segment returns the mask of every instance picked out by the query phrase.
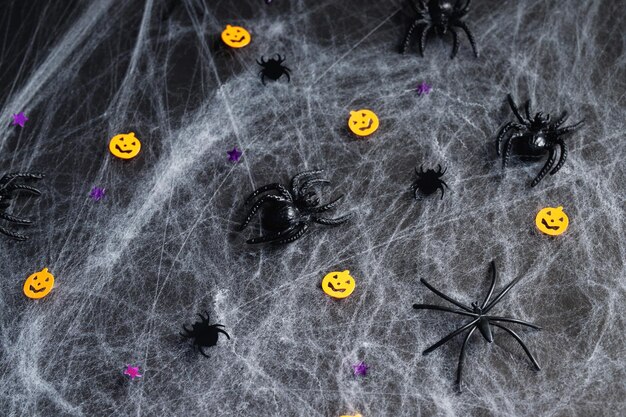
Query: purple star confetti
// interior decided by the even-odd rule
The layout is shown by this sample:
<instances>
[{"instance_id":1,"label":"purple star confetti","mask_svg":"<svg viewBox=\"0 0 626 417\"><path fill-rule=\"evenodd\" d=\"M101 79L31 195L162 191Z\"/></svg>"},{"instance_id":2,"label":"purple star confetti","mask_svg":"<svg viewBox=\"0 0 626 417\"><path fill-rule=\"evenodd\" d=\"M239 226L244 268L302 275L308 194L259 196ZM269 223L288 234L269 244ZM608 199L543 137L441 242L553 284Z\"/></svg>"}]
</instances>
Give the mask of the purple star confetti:
<instances>
[{"instance_id":1,"label":"purple star confetti","mask_svg":"<svg viewBox=\"0 0 626 417\"><path fill-rule=\"evenodd\" d=\"M366 363L362 361L359 363L351 366L353 367L355 377L356 376L366 376L369 368L369 366L365 364Z\"/></svg>"},{"instance_id":2,"label":"purple star confetti","mask_svg":"<svg viewBox=\"0 0 626 417\"><path fill-rule=\"evenodd\" d=\"M94 187L93 188L91 191L89 196L95 201L98 201L105 197L105 190L104 188Z\"/></svg>"},{"instance_id":3,"label":"purple star confetti","mask_svg":"<svg viewBox=\"0 0 626 417\"><path fill-rule=\"evenodd\" d=\"M136 378L141 378L142 376L143 375L139 373L139 367L137 366L133 366L128 364L127 363L125 371L124 369L124 375L128 376L132 381Z\"/></svg>"},{"instance_id":4,"label":"purple star confetti","mask_svg":"<svg viewBox=\"0 0 626 417\"><path fill-rule=\"evenodd\" d=\"M17 114L13 114L13 121L12 125L18 125L23 128L25 124L25 122L29 120L24 114L25 113L21 112Z\"/></svg>"},{"instance_id":5,"label":"purple star confetti","mask_svg":"<svg viewBox=\"0 0 626 417\"><path fill-rule=\"evenodd\" d=\"M423 81L418 85L417 90L418 95L420 96L429 94L432 88L432 86Z\"/></svg>"},{"instance_id":6,"label":"purple star confetti","mask_svg":"<svg viewBox=\"0 0 626 417\"><path fill-rule=\"evenodd\" d=\"M229 156L228 160L234 163L238 162L242 154L242 152L238 150L236 146L230 151L226 151Z\"/></svg>"}]
</instances>

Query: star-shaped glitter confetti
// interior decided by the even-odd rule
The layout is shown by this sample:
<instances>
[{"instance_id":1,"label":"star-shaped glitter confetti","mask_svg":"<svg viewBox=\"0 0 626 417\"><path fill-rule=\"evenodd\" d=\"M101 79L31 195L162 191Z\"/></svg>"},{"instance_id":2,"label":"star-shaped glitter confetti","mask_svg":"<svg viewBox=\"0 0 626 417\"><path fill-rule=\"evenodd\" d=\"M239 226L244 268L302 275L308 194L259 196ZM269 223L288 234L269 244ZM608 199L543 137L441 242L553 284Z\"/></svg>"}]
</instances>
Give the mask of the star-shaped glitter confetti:
<instances>
[{"instance_id":1,"label":"star-shaped glitter confetti","mask_svg":"<svg viewBox=\"0 0 626 417\"><path fill-rule=\"evenodd\" d=\"M353 367L355 377L356 376L366 376L369 368L369 366L365 364L366 363L362 361L359 363L351 366Z\"/></svg>"},{"instance_id":2,"label":"star-shaped glitter confetti","mask_svg":"<svg viewBox=\"0 0 626 417\"><path fill-rule=\"evenodd\" d=\"M229 156L229 161L234 162L238 162L242 154L242 152L238 150L236 146L230 151L226 151Z\"/></svg>"},{"instance_id":3,"label":"star-shaped glitter confetti","mask_svg":"<svg viewBox=\"0 0 626 417\"><path fill-rule=\"evenodd\" d=\"M89 196L95 201L98 201L104 198L106 190L104 188L100 188L95 186L91 191Z\"/></svg>"},{"instance_id":4,"label":"star-shaped glitter confetti","mask_svg":"<svg viewBox=\"0 0 626 417\"><path fill-rule=\"evenodd\" d=\"M13 114L13 121L12 125L18 125L23 128L25 124L25 122L29 120L24 114L25 113L21 112L17 114Z\"/></svg>"},{"instance_id":5,"label":"star-shaped glitter confetti","mask_svg":"<svg viewBox=\"0 0 626 417\"><path fill-rule=\"evenodd\" d=\"M142 374L139 373L139 367L126 364L126 368L124 371L124 375L129 376L131 380L142 377Z\"/></svg>"},{"instance_id":6,"label":"star-shaped glitter confetti","mask_svg":"<svg viewBox=\"0 0 626 417\"><path fill-rule=\"evenodd\" d=\"M423 82L418 85L417 90L418 95L420 96L429 94L432 88L432 86L423 81Z\"/></svg>"}]
</instances>

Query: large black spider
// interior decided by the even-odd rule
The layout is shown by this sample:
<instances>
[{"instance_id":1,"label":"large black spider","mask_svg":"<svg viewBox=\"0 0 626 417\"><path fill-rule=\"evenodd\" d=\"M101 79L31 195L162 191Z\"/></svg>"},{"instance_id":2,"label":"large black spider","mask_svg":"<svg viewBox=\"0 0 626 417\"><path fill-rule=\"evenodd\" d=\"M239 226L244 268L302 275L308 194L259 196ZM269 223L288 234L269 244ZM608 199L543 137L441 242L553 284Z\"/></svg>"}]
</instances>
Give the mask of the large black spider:
<instances>
[{"instance_id":1,"label":"large black spider","mask_svg":"<svg viewBox=\"0 0 626 417\"><path fill-rule=\"evenodd\" d=\"M242 231L249 223L255 214L261 207L265 206L261 213L261 227L272 233L247 240L247 244L254 244L268 242L275 244L291 243L305 234L311 222L332 226L340 225L348 220L353 214L345 215L335 219L331 219L319 216L319 213L329 210L337 206L343 195L325 205L319 206L320 200L316 193L310 188L316 184L330 183L330 181L317 177L324 170L313 170L300 173L293 177L289 189L278 183L269 184L259 188L250 195L246 201L246 205L261 194L266 192L273 191L278 193L265 195L255 202L242 225Z\"/></svg>"},{"instance_id":2,"label":"large black spider","mask_svg":"<svg viewBox=\"0 0 626 417\"><path fill-rule=\"evenodd\" d=\"M262 68L259 74L261 78L263 85L266 85L265 81L265 77L267 77L274 81L278 80L282 75L286 75L289 83L290 79L290 69L281 64L286 60L279 54L275 54L276 58L270 58L267 62L262 55L261 61L257 60L257 62Z\"/></svg>"},{"instance_id":3,"label":"large black spider","mask_svg":"<svg viewBox=\"0 0 626 417\"><path fill-rule=\"evenodd\" d=\"M438 165L438 171L431 169L424 171L422 166L419 171L415 167L415 172L417 176L411 187L414 191L414 195L415 199L420 200L420 195L429 196L439 189L441 192L441 199L443 199L444 193L444 187L449 188L447 184L441 178L445 173L447 169L442 170L441 165Z\"/></svg>"},{"instance_id":4,"label":"large black spider","mask_svg":"<svg viewBox=\"0 0 626 417\"><path fill-rule=\"evenodd\" d=\"M520 112L511 95L507 94L507 98L510 106L519 123L509 122L500 129L496 141L497 154L501 156L501 144L508 131L512 129L517 132L507 138L504 145L503 162L503 169L507 166L513 144L513 140L522 138L527 140L522 145L523 152L529 156L541 156L548 152L548 159L542 169L532 182L531 187L536 186L550 170L550 175L556 174L563 166L567 158L567 147L562 136L573 132L583 124L583 120L571 126L561 127L569 117L567 111L563 112L555 122L551 123L549 114L545 115L540 111L532 118L530 99L525 102L525 118ZM556 159L556 147L560 147L560 155L558 163L554 166Z\"/></svg>"},{"instance_id":5,"label":"large black spider","mask_svg":"<svg viewBox=\"0 0 626 417\"><path fill-rule=\"evenodd\" d=\"M456 382L460 391L465 349L469 339L477 328L487 342L493 343L492 326L502 329L512 336L520 345L537 370L541 370L539 365L519 336L512 330L498 323L505 322L514 323L540 330L540 326L514 318L487 315L489 312L523 276L518 277L511 282L490 302L496 282L496 269L495 262L491 260L492 278L489 290L482 304L475 302L468 306L444 294L433 287L424 279L420 281L430 290L438 296L462 309L463 311L452 309L444 306L425 304L414 304L412 308L435 310L453 313L472 318L469 322L450 333L433 345L423 351L423 355L428 354L444 344L459 334L469 329L469 331L465 337L462 345L458 365Z\"/></svg>"},{"instance_id":6,"label":"large black spider","mask_svg":"<svg viewBox=\"0 0 626 417\"><path fill-rule=\"evenodd\" d=\"M451 59L455 57L459 49L458 34L454 28L457 27L463 30L466 34L469 40L475 56L478 57L476 45L473 35L465 22L461 20L468 12L471 0L465 0L463 5L463 0L450 1L444 0L420 0L416 3L410 1L416 12L417 16L405 36L401 52L405 53L409 46L414 31L418 26L422 26L419 38L420 55L423 56L424 52L426 37L429 31L434 30L437 35L445 35L449 30L453 38L453 47Z\"/></svg>"},{"instance_id":7,"label":"large black spider","mask_svg":"<svg viewBox=\"0 0 626 417\"><path fill-rule=\"evenodd\" d=\"M221 324L209 324L209 314L207 310L206 314L206 318L199 313L198 314L201 320L194 323L191 330L184 325L183 326L185 333L180 333L181 336L194 339L193 344L198 347L198 349L202 355L208 358L209 356L203 351L203 347L211 347L217 344L219 333L223 333L230 340L228 333L219 327L225 327Z\"/></svg>"},{"instance_id":8,"label":"large black spider","mask_svg":"<svg viewBox=\"0 0 626 417\"><path fill-rule=\"evenodd\" d=\"M38 190L28 185L18 184L14 182L19 179L32 180L37 180L43 178L44 174L34 173L10 173L12 174L7 174L0 178L0 219L20 225L28 225L33 224L31 220L16 217L12 215L5 213L5 211L10 205L11 200L14 196L14 192L22 190L27 191L37 196L42 193ZM0 227L0 233L1 233L16 240L22 241L29 238L27 236L15 233L1 226Z\"/></svg>"}]
</instances>

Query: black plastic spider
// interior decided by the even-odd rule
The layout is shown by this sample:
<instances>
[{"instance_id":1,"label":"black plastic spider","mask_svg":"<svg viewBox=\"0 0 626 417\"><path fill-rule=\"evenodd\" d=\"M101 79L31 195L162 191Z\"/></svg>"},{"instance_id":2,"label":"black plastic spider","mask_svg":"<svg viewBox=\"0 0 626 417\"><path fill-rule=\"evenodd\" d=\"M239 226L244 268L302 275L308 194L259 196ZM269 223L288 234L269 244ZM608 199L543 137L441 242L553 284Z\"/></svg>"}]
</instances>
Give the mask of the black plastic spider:
<instances>
[{"instance_id":1,"label":"black plastic spider","mask_svg":"<svg viewBox=\"0 0 626 417\"><path fill-rule=\"evenodd\" d=\"M15 181L19 179L36 180L43 178L44 174L34 173L10 173L12 174L7 174L0 178L0 219L21 225L28 225L33 224L31 220L19 218L9 214L5 213L5 211L10 205L11 200L14 196L14 192L21 190L26 191L38 196L42 193L38 190L29 186L21 184L16 184ZM22 241L29 238L26 236L12 232L0 225L0 233L10 237L16 240Z\"/></svg>"},{"instance_id":2,"label":"black plastic spider","mask_svg":"<svg viewBox=\"0 0 626 417\"><path fill-rule=\"evenodd\" d=\"M422 166L419 171L415 167L415 172L417 176L411 187L414 191L415 199L419 200L421 199L420 194L427 196L432 195L437 189L441 190L441 199L443 199L444 193L444 187L449 188L447 184L441 178L445 173L447 169L442 170L441 165L438 165L438 171L431 169L424 171Z\"/></svg>"},{"instance_id":3,"label":"black plastic spider","mask_svg":"<svg viewBox=\"0 0 626 417\"><path fill-rule=\"evenodd\" d=\"M532 182L531 187L536 186L550 170L550 175L556 174L563 166L567 158L567 147L562 136L573 132L584 124L583 120L573 125L566 127L560 127L569 117L566 110L561 114L557 121L550 123L550 115L539 112L532 118L530 100L525 102L525 118L520 112L511 95L508 93L507 97L510 107L520 123L510 122L506 124L500 129L496 141L497 154L501 156L501 144L508 131L512 129L518 131L507 138L504 145L503 168L506 167L511 153L513 140L523 138L527 139L521 146L522 152L531 157L541 156L548 152L548 159L542 169ZM560 147L560 156L557 165L553 168L556 158L556 147Z\"/></svg>"},{"instance_id":4,"label":"black plastic spider","mask_svg":"<svg viewBox=\"0 0 626 417\"><path fill-rule=\"evenodd\" d=\"M254 244L268 242L275 244L280 244L292 242L304 235L308 229L310 222L333 226L340 225L348 220L353 214L345 215L335 219L320 217L319 213L329 210L337 206L343 195L325 205L319 206L320 200L316 193L310 189L314 184L330 183L330 181L317 177L324 170L314 170L300 173L293 177L289 189L278 183L266 185L253 192L246 201L246 205L261 194L270 191L274 191L278 193L263 196L252 206L249 213L241 227L242 231L249 223L255 214L261 207L265 206L261 213L261 227L273 233L247 240L247 244Z\"/></svg>"},{"instance_id":5,"label":"black plastic spider","mask_svg":"<svg viewBox=\"0 0 626 417\"><path fill-rule=\"evenodd\" d=\"M205 319L199 312L198 316L202 319L193 324L191 330L184 325L183 326L185 333L180 333L181 336L188 338L193 338L194 340L193 344L198 347L198 349L202 355L208 358L209 356L203 351L203 347L211 347L217 344L219 333L224 333L230 341L230 337L226 331L220 328L225 326L218 324L209 325L209 314L207 310Z\"/></svg>"},{"instance_id":6,"label":"black plastic spider","mask_svg":"<svg viewBox=\"0 0 626 417\"><path fill-rule=\"evenodd\" d=\"M478 302L473 302L470 307L444 294L433 287L425 280L421 278L421 281L427 288L440 297L462 309L463 311L451 309L447 307L427 304L414 304L412 308L419 309L425 309L443 311L470 317L471 321L455 330L424 351L424 355L428 354L433 351L464 331L469 330L468 334L465 337L461 349L458 365L456 382L460 391L465 349L469 339L477 327L487 342L493 343L492 326L494 326L505 331L513 337L520 345L537 370L540 370L539 365L519 336L513 331L498 322L507 322L514 323L526 326L539 330L539 326L528 322L512 318L487 315L489 312L507 293L521 278L521 276L515 279L511 282L490 302L496 282L496 269L495 262L491 260L492 275L492 279L490 288L482 304L478 305Z\"/></svg>"},{"instance_id":7,"label":"black plastic spider","mask_svg":"<svg viewBox=\"0 0 626 417\"><path fill-rule=\"evenodd\" d=\"M405 53L409 46L414 31L417 26L423 26L419 38L420 53L422 57L424 52L426 36L433 28L438 35L446 35L449 29L453 37L453 47L451 59L455 57L459 49L458 35L454 28L457 27L463 30L466 34L469 40L475 56L478 57L476 45L473 35L465 22L461 20L468 12L471 0L465 0L465 4L461 6L462 0L451 1L443 0L419 0L418 3L410 2L418 15L410 27L404 40L401 52Z\"/></svg>"},{"instance_id":8,"label":"black plastic spider","mask_svg":"<svg viewBox=\"0 0 626 417\"><path fill-rule=\"evenodd\" d=\"M263 85L266 85L265 81L265 77L267 77L274 81L278 80L282 75L286 75L289 83L290 79L290 69L281 64L286 60L279 54L275 54L276 58L270 58L267 62L262 55L261 61L257 60L257 62L262 68L260 72L261 78Z\"/></svg>"}]
</instances>

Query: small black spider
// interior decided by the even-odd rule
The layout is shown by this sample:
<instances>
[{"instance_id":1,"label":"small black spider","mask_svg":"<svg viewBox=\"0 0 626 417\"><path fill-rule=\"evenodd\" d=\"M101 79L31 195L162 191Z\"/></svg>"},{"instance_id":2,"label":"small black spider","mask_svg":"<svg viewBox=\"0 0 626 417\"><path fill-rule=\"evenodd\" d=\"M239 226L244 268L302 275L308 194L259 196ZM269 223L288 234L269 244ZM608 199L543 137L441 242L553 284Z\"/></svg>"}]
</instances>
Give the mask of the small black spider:
<instances>
[{"instance_id":1,"label":"small black spider","mask_svg":"<svg viewBox=\"0 0 626 417\"><path fill-rule=\"evenodd\" d=\"M336 207L343 196L343 194L330 203L320 206L320 200L316 193L309 188L315 184L330 183L330 181L317 177L324 170L314 170L300 173L293 177L289 189L282 185L277 183L266 185L253 192L246 201L246 205L259 195L269 191L274 191L278 193L263 196L252 206L249 213L241 227L242 231L246 227L260 208L265 205L261 213L261 224L262 228L272 233L247 240L247 244L254 244L268 242L275 244L291 243L305 234L311 222L332 226L337 226L347 221L353 214L349 214L333 219L318 216L318 214Z\"/></svg>"},{"instance_id":2,"label":"small black spider","mask_svg":"<svg viewBox=\"0 0 626 417\"><path fill-rule=\"evenodd\" d=\"M498 322L506 322L518 324L540 330L540 326L514 318L487 315L490 311L523 276L518 277L511 282L490 302L496 282L496 269L495 262L491 260L492 278L490 288L482 304L475 302L468 306L444 294L433 287L422 277L421 282L430 290L438 296L462 309L463 311L451 309L443 306L426 304L414 304L413 309L427 309L448 312L470 317L471 321L450 333L433 345L423 351L424 356L430 353L464 331L469 330L463 341L458 364L456 382L460 391L465 349L469 339L477 328L487 342L493 343L492 326L502 329L514 338L520 345L536 369L540 370L539 365L519 336L513 331Z\"/></svg>"},{"instance_id":3,"label":"small black spider","mask_svg":"<svg viewBox=\"0 0 626 417\"><path fill-rule=\"evenodd\" d=\"M198 314L201 320L194 323L191 330L184 325L183 326L185 333L179 333L184 337L194 339L193 345L198 347L198 349L202 355L208 358L209 356L203 351L203 347L211 347L217 344L219 333L224 333L229 340L231 340L227 332L220 328L225 326L218 324L209 325L209 313L206 311L206 318L199 313Z\"/></svg>"},{"instance_id":4,"label":"small black spider","mask_svg":"<svg viewBox=\"0 0 626 417\"><path fill-rule=\"evenodd\" d=\"M417 16L410 27L404 40L401 52L405 53L409 46L415 27L422 26L421 32L419 38L420 53L423 57L424 52L426 37L429 31L434 30L437 35L445 35L449 30L453 38L453 48L451 56L452 60L456 55L459 47L458 35L454 28L457 27L463 30L466 34L469 40L475 56L478 57L478 53L473 35L465 22L461 20L468 12L471 0L465 0L465 4L461 5L463 0L456 0L455 2L444 0L419 0L418 4L411 2L416 12Z\"/></svg>"},{"instance_id":5,"label":"small black spider","mask_svg":"<svg viewBox=\"0 0 626 417\"><path fill-rule=\"evenodd\" d=\"M438 165L438 171L431 169L424 171L422 166L419 171L415 167L415 172L417 176L411 187L414 191L415 199L419 200L421 199L420 194L427 196L432 195L437 189L441 190L441 199L443 199L444 193L444 187L449 188L447 184L441 178L445 173L447 169L442 170L441 165Z\"/></svg>"},{"instance_id":6,"label":"small black spider","mask_svg":"<svg viewBox=\"0 0 626 417\"><path fill-rule=\"evenodd\" d=\"M12 174L7 174L0 178L0 219L21 225L28 225L33 224L31 220L19 218L6 213L4 212L10 205L11 200L14 196L14 192L19 190L27 191L37 196L42 193L38 190L29 186L21 184L16 184L15 180L21 179L32 180L37 180L43 178L44 174L34 173L10 173ZM16 240L22 241L29 238L26 236L12 232L0 225L0 233L10 237Z\"/></svg>"},{"instance_id":7,"label":"small black spider","mask_svg":"<svg viewBox=\"0 0 626 417\"><path fill-rule=\"evenodd\" d=\"M508 131L512 129L518 132L508 137L504 145L503 168L506 168L511 152L513 140L522 138L527 140L522 145L524 152L532 156L540 156L548 152L548 159L542 169L532 182L531 187L536 186L550 170L550 175L556 174L563 166L567 157L567 147L562 136L573 132L585 122L581 121L568 127L561 127L569 117L567 111L563 112L555 122L550 123L550 115L539 112L532 118L530 100L525 102L525 118L520 112L511 95L508 93L507 97L510 107L520 123L510 122L506 124L500 129L496 141L497 154L501 156L501 144ZM556 159L556 151L557 145L560 149L560 155L558 163L554 166Z\"/></svg>"},{"instance_id":8,"label":"small black spider","mask_svg":"<svg viewBox=\"0 0 626 417\"><path fill-rule=\"evenodd\" d=\"M257 60L257 62L262 68L259 74L261 78L263 85L266 85L265 81L265 77L267 77L274 81L278 80L282 75L286 75L289 83L290 79L290 69L281 64L286 60L278 54L276 54L276 58L270 58L267 62L262 55L261 61Z\"/></svg>"}]
</instances>

